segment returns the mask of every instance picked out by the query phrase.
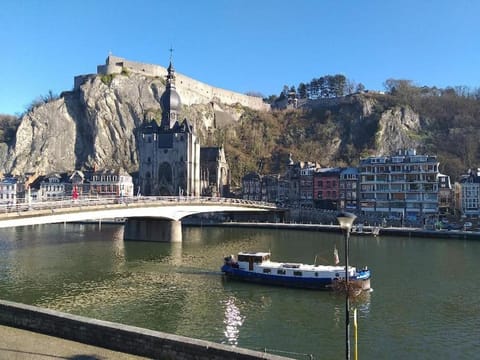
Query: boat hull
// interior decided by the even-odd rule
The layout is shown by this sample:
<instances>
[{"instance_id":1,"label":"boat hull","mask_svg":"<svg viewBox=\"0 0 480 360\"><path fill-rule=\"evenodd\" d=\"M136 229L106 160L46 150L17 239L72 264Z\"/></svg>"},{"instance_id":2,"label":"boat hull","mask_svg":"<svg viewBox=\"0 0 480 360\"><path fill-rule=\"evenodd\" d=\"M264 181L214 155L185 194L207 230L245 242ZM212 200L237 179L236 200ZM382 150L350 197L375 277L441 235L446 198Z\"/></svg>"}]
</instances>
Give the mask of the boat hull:
<instances>
[{"instance_id":1,"label":"boat hull","mask_svg":"<svg viewBox=\"0 0 480 360\"><path fill-rule=\"evenodd\" d=\"M230 265L224 265L221 269L225 276L230 279L260 284L298 288L320 290L335 290L336 279L317 277L296 277L279 275L265 274L252 271L247 271L229 266ZM354 278L348 280L362 290L366 290L370 289L370 276L358 279Z\"/></svg>"}]
</instances>

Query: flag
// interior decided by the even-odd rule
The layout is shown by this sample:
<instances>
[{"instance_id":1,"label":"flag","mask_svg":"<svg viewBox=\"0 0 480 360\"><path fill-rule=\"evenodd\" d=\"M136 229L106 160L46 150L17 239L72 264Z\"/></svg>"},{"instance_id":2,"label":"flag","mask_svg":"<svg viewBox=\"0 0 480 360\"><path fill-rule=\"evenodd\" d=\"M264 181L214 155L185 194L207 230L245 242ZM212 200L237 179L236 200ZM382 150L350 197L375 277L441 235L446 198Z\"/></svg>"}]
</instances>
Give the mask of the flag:
<instances>
[{"instance_id":1,"label":"flag","mask_svg":"<svg viewBox=\"0 0 480 360\"><path fill-rule=\"evenodd\" d=\"M335 265L339 264L339 260L338 253L336 246L335 245L334 252L334 261Z\"/></svg>"}]
</instances>

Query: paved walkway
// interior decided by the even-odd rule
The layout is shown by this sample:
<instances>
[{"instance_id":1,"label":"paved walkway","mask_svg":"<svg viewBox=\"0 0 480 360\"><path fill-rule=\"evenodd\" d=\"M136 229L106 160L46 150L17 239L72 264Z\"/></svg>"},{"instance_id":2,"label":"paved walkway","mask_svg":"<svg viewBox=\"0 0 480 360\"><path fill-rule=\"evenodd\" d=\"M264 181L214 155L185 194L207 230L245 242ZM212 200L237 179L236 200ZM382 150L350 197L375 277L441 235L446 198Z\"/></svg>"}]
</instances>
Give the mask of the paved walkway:
<instances>
[{"instance_id":1,"label":"paved walkway","mask_svg":"<svg viewBox=\"0 0 480 360\"><path fill-rule=\"evenodd\" d=\"M140 360L146 358L122 353L71 341L49 336L28 331L0 325L0 360L52 360L59 359L82 360Z\"/></svg>"}]
</instances>

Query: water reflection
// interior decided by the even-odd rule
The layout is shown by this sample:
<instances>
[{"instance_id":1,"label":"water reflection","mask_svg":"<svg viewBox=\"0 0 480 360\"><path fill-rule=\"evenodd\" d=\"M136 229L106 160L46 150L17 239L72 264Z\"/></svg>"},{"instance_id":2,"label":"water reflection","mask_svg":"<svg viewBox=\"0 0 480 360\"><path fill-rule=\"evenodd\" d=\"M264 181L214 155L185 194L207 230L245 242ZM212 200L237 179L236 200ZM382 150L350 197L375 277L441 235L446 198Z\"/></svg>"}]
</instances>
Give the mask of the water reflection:
<instances>
[{"instance_id":1,"label":"water reflection","mask_svg":"<svg viewBox=\"0 0 480 360\"><path fill-rule=\"evenodd\" d=\"M352 300L352 306L358 310L359 314L366 317L369 315L370 311L371 302L371 298L373 290L363 292Z\"/></svg>"},{"instance_id":2,"label":"water reflection","mask_svg":"<svg viewBox=\"0 0 480 360\"><path fill-rule=\"evenodd\" d=\"M276 259L311 263L316 254L329 254L340 237L336 234L274 230L215 228L185 228L182 244L123 241L123 227L60 224L0 230L0 292L3 299L42 306L67 312L258 350L267 349L313 354L315 358L334 359L342 357L344 348L345 297L335 293L273 287L223 280L219 270L224 256L246 250L271 250ZM362 357L371 359L438 358L474 358L478 357L478 334L471 329L478 329L478 311L480 307L480 274L477 270L480 242L389 237L384 239L363 237L356 239L352 238L350 251L352 264L359 266L368 265L373 271L372 285L376 291L352 299L351 306L357 308L361 323L359 341Z\"/></svg>"},{"instance_id":3,"label":"water reflection","mask_svg":"<svg viewBox=\"0 0 480 360\"><path fill-rule=\"evenodd\" d=\"M354 296L349 298L350 302L350 309L353 314L353 309L357 309L357 315L363 318L367 318L370 313L371 299L372 294L373 290L369 291L363 291L360 295ZM345 319L345 304L342 302L345 298L343 294L334 294L334 296L339 298L340 301L335 303L334 308L333 315L333 319L336 325L344 323Z\"/></svg>"},{"instance_id":4,"label":"water reflection","mask_svg":"<svg viewBox=\"0 0 480 360\"><path fill-rule=\"evenodd\" d=\"M240 330L240 328L243 324L245 317L241 313L239 308L235 305L236 299L231 296L226 300L224 304L225 308L224 315L225 317L223 322L225 326L224 333L226 339L226 343L230 345L238 345L238 341Z\"/></svg>"}]
</instances>

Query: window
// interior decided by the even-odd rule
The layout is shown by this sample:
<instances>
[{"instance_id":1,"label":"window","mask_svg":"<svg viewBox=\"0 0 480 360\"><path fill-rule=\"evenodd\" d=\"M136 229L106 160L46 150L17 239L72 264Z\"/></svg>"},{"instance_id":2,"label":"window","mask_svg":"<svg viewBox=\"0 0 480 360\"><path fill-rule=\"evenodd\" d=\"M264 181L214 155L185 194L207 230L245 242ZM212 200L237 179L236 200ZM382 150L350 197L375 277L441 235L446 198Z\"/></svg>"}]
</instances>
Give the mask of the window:
<instances>
[{"instance_id":1,"label":"window","mask_svg":"<svg viewBox=\"0 0 480 360\"><path fill-rule=\"evenodd\" d=\"M277 269L277 274L281 275L285 275L286 273L287 272L283 269Z\"/></svg>"},{"instance_id":2,"label":"window","mask_svg":"<svg viewBox=\"0 0 480 360\"><path fill-rule=\"evenodd\" d=\"M271 269L269 268L264 268L263 271L263 273L271 273Z\"/></svg>"},{"instance_id":3,"label":"window","mask_svg":"<svg viewBox=\"0 0 480 360\"><path fill-rule=\"evenodd\" d=\"M302 272L300 271L293 271L293 275L296 276L302 276Z\"/></svg>"}]
</instances>

